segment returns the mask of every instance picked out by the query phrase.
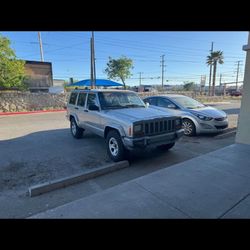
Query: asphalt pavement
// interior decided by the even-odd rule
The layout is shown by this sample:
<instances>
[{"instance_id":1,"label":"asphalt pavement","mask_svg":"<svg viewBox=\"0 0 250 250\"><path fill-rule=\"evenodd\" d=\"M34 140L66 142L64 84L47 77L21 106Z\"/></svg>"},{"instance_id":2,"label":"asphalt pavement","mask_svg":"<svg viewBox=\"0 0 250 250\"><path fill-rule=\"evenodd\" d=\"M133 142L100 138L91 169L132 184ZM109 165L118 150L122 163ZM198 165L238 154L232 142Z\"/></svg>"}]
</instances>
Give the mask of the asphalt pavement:
<instances>
[{"instance_id":1,"label":"asphalt pavement","mask_svg":"<svg viewBox=\"0 0 250 250\"><path fill-rule=\"evenodd\" d=\"M24 218L32 215L96 193L119 184L153 172L163 168L170 167L176 164L215 150L234 143L234 136L221 139L215 139L213 135L205 135L194 137L183 137L176 143L175 147L168 152L163 152L156 150L135 153L131 155L129 160L131 167L75 185L70 187L32 198L28 197L27 193L29 186L79 173L85 170L97 168L111 162L106 153L105 143L103 139L90 133L86 133L83 139L79 140L72 138L69 128L69 123L65 118L65 112L51 113L8 116L0 116L0 188L1 192L0 203L0 218ZM221 108L234 108L228 106Z\"/></svg>"}]
</instances>

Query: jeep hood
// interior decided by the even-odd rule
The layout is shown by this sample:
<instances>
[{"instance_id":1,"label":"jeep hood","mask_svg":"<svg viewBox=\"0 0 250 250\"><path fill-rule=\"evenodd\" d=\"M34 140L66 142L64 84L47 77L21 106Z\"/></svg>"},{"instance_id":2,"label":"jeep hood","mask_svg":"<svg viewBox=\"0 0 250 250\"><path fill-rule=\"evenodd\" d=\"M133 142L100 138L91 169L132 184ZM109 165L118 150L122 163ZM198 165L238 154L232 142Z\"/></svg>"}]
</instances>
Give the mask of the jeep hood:
<instances>
[{"instance_id":1,"label":"jeep hood","mask_svg":"<svg viewBox=\"0 0 250 250\"><path fill-rule=\"evenodd\" d=\"M169 112L153 109L149 107L150 108L128 108L112 110L106 110L105 113L108 116L114 118L112 119L116 119L132 122L143 120L148 120L152 119L168 117L173 116L173 114Z\"/></svg>"}]
</instances>

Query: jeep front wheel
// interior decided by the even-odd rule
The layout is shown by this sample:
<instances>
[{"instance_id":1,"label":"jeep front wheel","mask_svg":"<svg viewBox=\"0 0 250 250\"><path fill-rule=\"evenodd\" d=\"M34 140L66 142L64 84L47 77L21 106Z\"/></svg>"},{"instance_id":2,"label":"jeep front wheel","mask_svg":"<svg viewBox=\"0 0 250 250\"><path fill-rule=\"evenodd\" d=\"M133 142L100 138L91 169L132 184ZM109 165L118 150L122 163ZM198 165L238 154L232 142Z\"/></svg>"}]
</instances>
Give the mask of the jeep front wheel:
<instances>
[{"instance_id":1,"label":"jeep front wheel","mask_svg":"<svg viewBox=\"0 0 250 250\"><path fill-rule=\"evenodd\" d=\"M112 131L109 131L106 140L107 152L110 158L115 162L121 161L124 160L125 156L125 150L120 136L118 132L114 130L110 130Z\"/></svg>"}]
</instances>

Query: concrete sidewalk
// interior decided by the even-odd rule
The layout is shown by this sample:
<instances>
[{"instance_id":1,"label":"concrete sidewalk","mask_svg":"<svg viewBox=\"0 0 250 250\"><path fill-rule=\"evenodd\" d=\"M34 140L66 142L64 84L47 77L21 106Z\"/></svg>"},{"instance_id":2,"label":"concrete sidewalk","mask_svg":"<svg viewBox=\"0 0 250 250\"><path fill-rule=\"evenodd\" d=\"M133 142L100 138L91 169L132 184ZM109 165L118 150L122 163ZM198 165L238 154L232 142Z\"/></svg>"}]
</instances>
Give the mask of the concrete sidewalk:
<instances>
[{"instance_id":1,"label":"concrete sidewalk","mask_svg":"<svg viewBox=\"0 0 250 250\"><path fill-rule=\"evenodd\" d=\"M250 145L238 144L234 144L210 153L209 153L152 173L84 198L30 217L31 218L250 218Z\"/></svg>"}]
</instances>

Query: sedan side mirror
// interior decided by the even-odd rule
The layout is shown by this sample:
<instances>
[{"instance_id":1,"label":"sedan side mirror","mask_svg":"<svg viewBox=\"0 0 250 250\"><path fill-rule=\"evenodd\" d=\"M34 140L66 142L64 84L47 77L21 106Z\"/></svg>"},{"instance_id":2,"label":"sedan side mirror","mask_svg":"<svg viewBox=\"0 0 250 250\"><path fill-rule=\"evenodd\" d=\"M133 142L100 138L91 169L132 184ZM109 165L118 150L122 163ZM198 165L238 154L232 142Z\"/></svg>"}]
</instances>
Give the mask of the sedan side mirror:
<instances>
[{"instance_id":1,"label":"sedan side mirror","mask_svg":"<svg viewBox=\"0 0 250 250\"><path fill-rule=\"evenodd\" d=\"M99 107L97 106L98 105L93 104L89 105L89 108L88 109L92 111L99 111Z\"/></svg>"},{"instance_id":2,"label":"sedan side mirror","mask_svg":"<svg viewBox=\"0 0 250 250\"><path fill-rule=\"evenodd\" d=\"M176 109L176 106L173 104L169 104L168 103L167 108L173 109Z\"/></svg>"}]
</instances>

